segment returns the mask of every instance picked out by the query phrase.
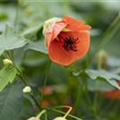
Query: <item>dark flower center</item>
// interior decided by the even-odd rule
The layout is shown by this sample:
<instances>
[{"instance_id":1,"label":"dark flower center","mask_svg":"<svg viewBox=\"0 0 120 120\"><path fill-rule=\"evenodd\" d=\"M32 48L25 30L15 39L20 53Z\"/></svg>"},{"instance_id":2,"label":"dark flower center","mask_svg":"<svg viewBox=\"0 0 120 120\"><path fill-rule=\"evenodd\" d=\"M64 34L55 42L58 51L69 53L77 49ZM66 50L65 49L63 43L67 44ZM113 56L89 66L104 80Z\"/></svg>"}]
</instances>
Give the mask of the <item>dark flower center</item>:
<instances>
[{"instance_id":1,"label":"dark flower center","mask_svg":"<svg viewBox=\"0 0 120 120\"><path fill-rule=\"evenodd\" d=\"M78 38L74 39L76 38L71 37L67 37L64 39L63 48L67 51L71 51L69 50L73 51L77 51L77 46L76 45L78 42Z\"/></svg>"}]
</instances>

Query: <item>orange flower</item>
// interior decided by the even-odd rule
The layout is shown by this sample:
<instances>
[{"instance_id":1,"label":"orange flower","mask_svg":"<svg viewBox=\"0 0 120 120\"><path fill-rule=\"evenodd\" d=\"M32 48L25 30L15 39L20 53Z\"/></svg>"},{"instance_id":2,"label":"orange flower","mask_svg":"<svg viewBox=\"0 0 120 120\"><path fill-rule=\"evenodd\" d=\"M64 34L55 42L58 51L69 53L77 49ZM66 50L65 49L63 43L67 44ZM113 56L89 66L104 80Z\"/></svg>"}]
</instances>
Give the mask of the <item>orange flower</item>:
<instances>
[{"instance_id":1,"label":"orange flower","mask_svg":"<svg viewBox=\"0 0 120 120\"><path fill-rule=\"evenodd\" d=\"M74 61L85 56L89 49L90 41L90 36L88 31L91 27L87 25L84 25L84 22L79 20L77 20L68 16L63 16L63 19L53 18L45 22L43 32L45 36L46 43L46 47L47 46L50 59L54 62L65 66L69 65Z\"/></svg>"},{"instance_id":2,"label":"orange flower","mask_svg":"<svg viewBox=\"0 0 120 120\"><path fill-rule=\"evenodd\" d=\"M43 89L42 87L39 88L40 92L42 92L47 95L48 95L52 94L53 90L52 91L52 86L46 86L46 87L43 92L42 88Z\"/></svg>"},{"instance_id":3,"label":"orange flower","mask_svg":"<svg viewBox=\"0 0 120 120\"><path fill-rule=\"evenodd\" d=\"M50 101L48 100L43 99L42 104L42 105L44 108L50 106Z\"/></svg>"}]
</instances>

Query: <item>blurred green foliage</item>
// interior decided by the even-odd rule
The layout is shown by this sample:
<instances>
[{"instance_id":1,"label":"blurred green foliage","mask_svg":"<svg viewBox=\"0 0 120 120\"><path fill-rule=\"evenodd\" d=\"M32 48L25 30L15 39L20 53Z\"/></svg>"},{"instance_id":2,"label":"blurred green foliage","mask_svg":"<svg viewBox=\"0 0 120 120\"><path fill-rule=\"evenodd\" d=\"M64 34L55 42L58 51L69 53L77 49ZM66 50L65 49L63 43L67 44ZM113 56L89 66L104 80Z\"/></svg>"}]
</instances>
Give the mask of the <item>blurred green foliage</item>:
<instances>
[{"instance_id":1,"label":"blurred green foliage","mask_svg":"<svg viewBox=\"0 0 120 120\"><path fill-rule=\"evenodd\" d=\"M47 84L52 90L52 94L46 94L43 96L43 100L47 101L50 107L64 105L69 105L73 106L73 114L85 120L120 120L119 109L120 111L120 106L119 99L111 99L106 97L103 92L107 90L111 90L115 89L119 87L116 81L119 77L118 76L120 73L120 51L119 53L120 46L120 42L119 38L120 34L120 27L114 35L105 46L97 51L98 46L101 42L105 32L112 23L117 16L120 11L119 5L120 3L119 1L105 2L90 1L66 0L59 0L53 1L43 0L22 0L18 3L17 1L13 0L10 1L6 0L0 0L0 34L4 34L6 23L8 23L12 25L14 29L20 36L24 36L27 41L27 43L24 47L20 46L19 49L9 49L17 65L27 76L29 85L34 89L34 94L36 95L36 99L40 102L42 93L40 90L43 86L46 77L47 75ZM64 15L68 15L85 21L92 26L91 35L91 46L90 51L86 57L80 60L73 64L69 67L64 67L50 62L46 49L44 45L44 38L42 34L42 26L45 20L55 16L57 17L61 17ZM0 120L25 120L31 116L35 116L38 111L35 106L34 103L28 95L23 95L22 91L23 85L17 76L14 83L8 85L0 94ZM101 61L101 68L98 67L99 62L100 58L98 57L102 48L106 53L106 60ZM59 114L49 110L48 113L49 119L52 119ZM7 57L8 57L5 52L0 58L0 68L3 68L2 60ZM91 73L86 73L86 69L94 69L95 72ZM108 72L100 72L99 69L103 69ZM118 25L118 27L120 23L117 23L115 27ZM10 36L8 37L11 38L16 35ZM14 46L10 43L12 48ZM100 79L102 75L103 79Z\"/></svg>"}]
</instances>

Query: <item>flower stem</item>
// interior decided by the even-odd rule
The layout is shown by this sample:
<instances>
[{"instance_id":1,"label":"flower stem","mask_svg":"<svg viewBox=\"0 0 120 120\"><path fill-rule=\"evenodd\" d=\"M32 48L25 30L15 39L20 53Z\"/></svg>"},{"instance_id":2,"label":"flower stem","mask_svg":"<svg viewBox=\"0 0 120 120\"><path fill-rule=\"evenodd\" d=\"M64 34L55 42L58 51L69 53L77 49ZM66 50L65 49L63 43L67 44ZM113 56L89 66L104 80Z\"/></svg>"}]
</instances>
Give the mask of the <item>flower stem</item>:
<instances>
[{"instance_id":1,"label":"flower stem","mask_svg":"<svg viewBox=\"0 0 120 120\"><path fill-rule=\"evenodd\" d=\"M6 51L7 54L11 60L13 64L13 65L17 71L18 73L19 78L21 79L25 86L28 86L27 80L25 76L22 71L21 72L15 63L13 58L9 51ZM35 103L39 110L40 110L40 106L38 102L34 96L32 92L29 93L31 97Z\"/></svg>"},{"instance_id":2,"label":"flower stem","mask_svg":"<svg viewBox=\"0 0 120 120\"><path fill-rule=\"evenodd\" d=\"M68 116L72 109L72 107L68 106L69 110L67 112L64 116L65 119L67 116Z\"/></svg>"},{"instance_id":3,"label":"flower stem","mask_svg":"<svg viewBox=\"0 0 120 120\"><path fill-rule=\"evenodd\" d=\"M105 47L105 46L112 38L113 37L120 27L120 13L119 13L112 23L111 25L110 23L110 25L104 34L100 43L99 46L98 45L96 52L95 50L95 55L97 51L98 53L98 50L104 47Z\"/></svg>"},{"instance_id":4,"label":"flower stem","mask_svg":"<svg viewBox=\"0 0 120 120\"><path fill-rule=\"evenodd\" d=\"M31 98L33 99L35 103L39 110L40 110L40 106L38 102L32 93L30 93Z\"/></svg>"},{"instance_id":5,"label":"flower stem","mask_svg":"<svg viewBox=\"0 0 120 120\"><path fill-rule=\"evenodd\" d=\"M55 109L58 108L70 108L70 106L60 106L58 107L52 108L48 108L46 109L51 110L65 115L67 114L65 114L66 113L59 110ZM70 114L68 114L66 115L68 116L77 120L82 120L82 119ZM69 110L67 113L70 112Z\"/></svg>"},{"instance_id":6,"label":"flower stem","mask_svg":"<svg viewBox=\"0 0 120 120\"><path fill-rule=\"evenodd\" d=\"M37 118L39 118L48 111L44 110L42 110L37 116Z\"/></svg>"},{"instance_id":7,"label":"flower stem","mask_svg":"<svg viewBox=\"0 0 120 120\"><path fill-rule=\"evenodd\" d=\"M42 92L40 100L40 106L42 106L42 102L44 95L45 88L47 83L49 73L51 64L51 60L50 63L49 62L46 70L45 80L44 80Z\"/></svg>"}]
</instances>

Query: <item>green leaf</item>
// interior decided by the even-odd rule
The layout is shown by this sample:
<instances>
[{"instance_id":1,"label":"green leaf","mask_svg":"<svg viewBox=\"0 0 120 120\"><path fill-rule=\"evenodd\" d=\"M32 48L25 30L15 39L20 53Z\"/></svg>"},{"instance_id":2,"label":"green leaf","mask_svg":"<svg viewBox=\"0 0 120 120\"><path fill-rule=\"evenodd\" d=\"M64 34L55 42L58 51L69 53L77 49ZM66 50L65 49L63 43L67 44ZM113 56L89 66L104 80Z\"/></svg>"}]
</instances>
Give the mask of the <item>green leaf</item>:
<instances>
[{"instance_id":1,"label":"green leaf","mask_svg":"<svg viewBox=\"0 0 120 120\"><path fill-rule=\"evenodd\" d=\"M32 50L46 54L48 54L46 49L45 46L44 40L40 40L42 41L35 42L29 41L27 47L26 45L26 50L30 50L28 49Z\"/></svg>"},{"instance_id":2,"label":"green leaf","mask_svg":"<svg viewBox=\"0 0 120 120\"><path fill-rule=\"evenodd\" d=\"M111 73L104 70L88 70L85 72L89 77L90 78L94 80L104 80L108 82L110 84L116 88L120 90L120 88L116 80L120 80L120 76L116 74Z\"/></svg>"},{"instance_id":3,"label":"green leaf","mask_svg":"<svg viewBox=\"0 0 120 120\"><path fill-rule=\"evenodd\" d=\"M32 27L31 27L27 29L25 29L25 30L22 34L22 36L25 36L26 38L30 38L36 34L42 27L43 23L40 23L39 25Z\"/></svg>"},{"instance_id":4,"label":"green leaf","mask_svg":"<svg viewBox=\"0 0 120 120\"><path fill-rule=\"evenodd\" d=\"M0 32L3 32L5 27L6 22L8 22L12 24L14 24L14 21L16 13L16 7L13 5L4 4L4 5L0 3ZM7 6L7 10L6 8Z\"/></svg>"},{"instance_id":5,"label":"green leaf","mask_svg":"<svg viewBox=\"0 0 120 120\"><path fill-rule=\"evenodd\" d=\"M115 87L111 86L113 85L108 84L108 82L104 80L103 81L101 80L102 81L98 80L91 80L91 78L88 82L88 90L93 91L110 91L115 89Z\"/></svg>"},{"instance_id":6,"label":"green leaf","mask_svg":"<svg viewBox=\"0 0 120 120\"><path fill-rule=\"evenodd\" d=\"M5 88L8 83L12 83L15 77L16 77L17 71L13 66L7 66L9 67L4 67L0 72L0 92Z\"/></svg>"},{"instance_id":7,"label":"green leaf","mask_svg":"<svg viewBox=\"0 0 120 120\"><path fill-rule=\"evenodd\" d=\"M30 103L23 95L22 91L23 87L22 83L18 81L14 81L16 82L13 82L13 84L9 84L0 94L0 120L25 120L27 119L34 114L35 114L35 110L34 112L32 106Z\"/></svg>"},{"instance_id":8,"label":"green leaf","mask_svg":"<svg viewBox=\"0 0 120 120\"><path fill-rule=\"evenodd\" d=\"M120 58L114 57L110 57L108 60L108 65L112 67L119 67L120 65ZM116 48L116 45L115 46Z\"/></svg>"},{"instance_id":9,"label":"green leaf","mask_svg":"<svg viewBox=\"0 0 120 120\"><path fill-rule=\"evenodd\" d=\"M15 32L13 28L7 25L6 24L5 32L3 32L3 33L0 37L0 55L6 50L11 50L22 47L26 44L26 39L18 34L18 33Z\"/></svg>"}]
</instances>

